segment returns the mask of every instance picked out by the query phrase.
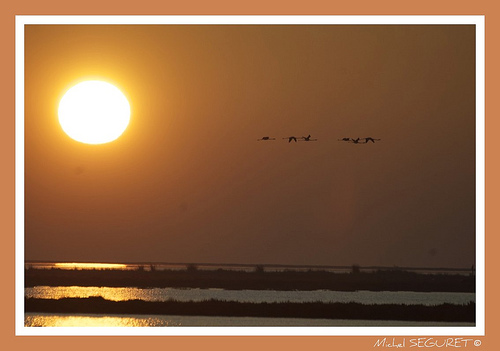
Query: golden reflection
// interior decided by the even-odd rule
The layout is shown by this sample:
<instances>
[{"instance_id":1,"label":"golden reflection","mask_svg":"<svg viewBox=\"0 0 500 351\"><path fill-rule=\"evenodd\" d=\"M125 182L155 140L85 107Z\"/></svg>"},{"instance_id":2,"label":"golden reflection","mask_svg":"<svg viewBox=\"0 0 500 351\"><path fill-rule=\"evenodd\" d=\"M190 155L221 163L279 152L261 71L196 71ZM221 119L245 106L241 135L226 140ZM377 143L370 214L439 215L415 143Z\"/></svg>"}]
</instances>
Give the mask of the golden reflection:
<instances>
[{"instance_id":1,"label":"golden reflection","mask_svg":"<svg viewBox=\"0 0 500 351\"><path fill-rule=\"evenodd\" d=\"M123 269L127 268L127 264L107 263L55 263L56 268L73 269Z\"/></svg>"},{"instance_id":2,"label":"golden reflection","mask_svg":"<svg viewBox=\"0 0 500 351\"><path fill-rule=\"evenodd\" d=\"M119 316L115 317L111 316L99 316L83 315L71 316L43 314L25 314L25 326L28 327L144 327L167 326L180 326L178 322L165 318L150 316L141 316L129 317Z\"/></svg>"},{"instance_id":3,"label":"golden reflection","mask_svg":"<svg viewBox=\"0 0 500 351\"><path fill-rule=\"evenodd\" d=\"M280 326L302 326L306 327L319 326L357 326L374 327L387 326L394 327L413 326L415 327L474 326L474 323L456 322L457 323L443 322L394 321L374 320L349 320L325 319L279 318L239 317L216 317L194 316L162 316L142 315L128 316L122 315L116 316L94 315L70 315L35 313L25 313L25 327L164 327L187 326L271 326L275 327Z\"/></svg>"},{"instance_id":4,"label":"golden reflection","mask_svg":"<svg viewBox=\"0 0 500 351\"><path fill-rule=\"evenodd\" d=\"M25 289L25 296L29 298L59 299L64 298L78 298L101 297L107 300L116 301L123 301L137 299L153 301L161 299L155 293L156 289L142 289L130 287L96 287L66 286L53 287L39 286L36 287Z\"/></svg>"}]
</instances>

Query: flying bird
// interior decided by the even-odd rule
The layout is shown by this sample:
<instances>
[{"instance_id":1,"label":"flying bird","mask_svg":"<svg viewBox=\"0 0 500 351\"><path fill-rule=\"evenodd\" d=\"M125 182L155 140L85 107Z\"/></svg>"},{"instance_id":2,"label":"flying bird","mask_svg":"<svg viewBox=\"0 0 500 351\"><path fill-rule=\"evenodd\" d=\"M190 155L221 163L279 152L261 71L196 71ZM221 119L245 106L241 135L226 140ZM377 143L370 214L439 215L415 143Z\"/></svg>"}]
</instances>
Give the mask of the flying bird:
<instances>
[{"instance_id":1,"label":"flying bird","mask_svg":"<svg viewBox=\"0 0 500 351\"><path fill-rule=\"evenodd\" d=\"M375 143L375 141L378 141L382 139L376 139L371 137L361 138L360 139L359 137L355 139L351 138L347 138L337 139L340 141L353 142L351 143L358 144L365 144L371 141L373 143Z\"/></svg>"},{"instance_id":2,"label":"flying bird","mask_svg":"<svg viewBox=\"0 0 500 351\"><path fill-rule=\"evenodd\" d=\"M275 138L272 138L268 136L265 136L259 139L256 140L259 141L264 141L271 140L275 140Z\"/></svg>"},{"instance_id":3,"label":"flying bird","mask_svg":"<svg viewBox=\"0 0 500 351\"><path fill-rule=\"evenodd\" d=\"M294 136L289 136L291 137L283 138L284 139L288 139L289 144L292 140L293 141L297 142L297 138Z\"/></svg>"},{"instance_id":4,"label":"flying bird","mask_svg":"<svg viewBox=\"0 0 500 351\"><path fill-rule=\"evenodd\" d=\"M357 139L346 137L345 138L339 139L337 140L342 141L349 142L358 144L360 140L360 138L355 138Z\"/></svg>"},{"instance_id":5,"label":"flying bird","mask_svg":"<svg viewBox=\"0 0 500 351\"><path fill-rule=\"evenodd\" d=\"M301 139L303 139L298 141L317 141L317 139L311 139L311 135L310 134L306 137L302 136Z\"/></svg>"},{"instance_id":6,"label":"flying bird","mask_svg":"<svg viewBox=\"0 0 500 351\"><path fill-rule=\"evenodd\" d=\"M375 139L370 137L366 137L365 139L364 137L365 143L368 143L370 141L373 143L375 143L375 141L379 141L382 139Z\"/></svg>"},{"instance_id":7,"label":"flying bird","mask_svg":"<svg viewBox=\"0 0 500 351\"><path fill-rule=\"evenodd\" d=\"M339 141L346 141L350 143L359 144L361 143L359 141L362 139L360 138L355 138L357 139L349 138L341 138L343 139L339 139ZM361 144L363 144L362 142Z\"/></svg>"}]
</instances>

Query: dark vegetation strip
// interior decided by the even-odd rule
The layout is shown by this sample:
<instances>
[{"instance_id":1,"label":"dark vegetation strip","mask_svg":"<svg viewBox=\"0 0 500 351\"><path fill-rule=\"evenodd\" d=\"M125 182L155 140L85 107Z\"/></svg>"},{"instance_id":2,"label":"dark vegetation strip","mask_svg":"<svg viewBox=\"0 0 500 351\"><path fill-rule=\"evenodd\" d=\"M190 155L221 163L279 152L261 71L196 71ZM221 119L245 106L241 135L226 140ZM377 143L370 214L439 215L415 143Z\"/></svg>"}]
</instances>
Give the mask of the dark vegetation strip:
<instances>
[{"instance_id":1,"label":"dark vegetation strip","mask_svg":"<svg viewBox=\"0 0 500 351\"><path fill-rule=\"evenodd\" d=\"M222 270L211 271L203 270L170 270L160 271L130 270L77 270L55 269L25 269L25 287L42 286L96 286L119 287L138 287L142 288L155 287L190 288L220 288L230 290L317 290L321 289L343 291L369 290L374 291L409 291L432 292L475 292L475 275L446 274L423 274L405 271L378 271L374 272L338 273L322 271L314 271L300 272L294 271L272 272L253 272Z\"/></svg>"},{"instance_id":2,"label":"dark vegetation strip","mask_svg":"<svg viewBox=\"0 0 500 351\"><path fill-rule=\"evenodd\" d=\"M344 319L379 320L421 321L460 322L475 322L475 302L464 305L443 304L435 306L390 304L384 305L367 305L356 303L241 303L228 301L210 300L199 302L180 302L176 301L156 302L139 300L119 301L112 301L106 300L101 297L84 298L43 299L25 298L25 312L109 314L134 314L206 316L261 317L290 318Z\"/></svg>"}]
</instances>

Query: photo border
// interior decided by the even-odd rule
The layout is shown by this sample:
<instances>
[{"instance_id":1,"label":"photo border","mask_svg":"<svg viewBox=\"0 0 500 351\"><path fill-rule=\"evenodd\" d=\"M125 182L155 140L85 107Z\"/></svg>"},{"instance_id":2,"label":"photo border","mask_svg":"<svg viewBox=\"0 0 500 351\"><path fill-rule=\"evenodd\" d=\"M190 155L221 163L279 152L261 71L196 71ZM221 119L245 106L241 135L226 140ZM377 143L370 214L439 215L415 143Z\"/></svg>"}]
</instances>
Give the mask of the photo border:
<instances>
[{"instance_id":1,"label":"photo border","mask_svg":"<svg viewBox=\"0 0 500 351\"><path fill-rule=\"evenodd\" d=\"M484 16L473 15L445 16L415 16L411 15L397 16L323 16L276 16L272 15L258 16L237 15L233 16L178 15L174 16L114 16L100 15L96 16L62 15L51 16L39 15L20 15L15 18L15 57L16 62L15 81L15 130L15 172L16 176L15 195L16 199L15 206L16 215L15 220L15 273L16 277L15 324L15 334L20 336L31 335L73 335L88 336L92 335L137 336L167 335L176 336L343 336L423 335L440 336L457 335L485 336L485 136L485 25ZM72 327L36 328L24 327L24 77L24 26L31 24L124 24L137 25L141 24L192 25L199 24L212 25L279 24L302 25L310 24L341 25L345 24L364 25L385 25L472 24L476 26L476 327L305 327L213 327L137 328L126 327L116 328L86 328Z\"/></svg>"}]
</instances>

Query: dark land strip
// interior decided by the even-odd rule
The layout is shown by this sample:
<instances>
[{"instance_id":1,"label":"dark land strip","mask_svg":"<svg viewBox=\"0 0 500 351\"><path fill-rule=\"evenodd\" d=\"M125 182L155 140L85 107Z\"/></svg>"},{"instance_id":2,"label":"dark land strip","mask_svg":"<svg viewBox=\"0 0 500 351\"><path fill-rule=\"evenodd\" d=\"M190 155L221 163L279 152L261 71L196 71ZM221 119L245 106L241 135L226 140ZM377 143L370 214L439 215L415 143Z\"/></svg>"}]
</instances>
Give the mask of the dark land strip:
<instances>
[{"instance_id":1,"label":"dark land strip","mask_svg":"<svg viewBox=\"0 0 500 351\"><path fill-rule=\"evenodd\" d=\"M261 317L290 318L341 319L417 321L450 322L475 322L475 302L464 305L443 304L435 306L388 304L384 305L368 305L357 303L243 303L227 301L211 300L196 302L181 302L175 301L155 302L139 300L117 301L106 300L101 297L82 298L44 299L25 298L25 312L63 313L78 314L123 314L203 316Z\"/></svg>"},{"instance_id":2,"label":"dark land strip","mask_svg":"<svg viewBox=\"0 0 500 351\"><path fill-rule=\"evenodd\" d=\"M42 286L93 286L150 288L155 287L188 288L219 288L229 290L318 290L353 291L359 290L382 291L450 292L475 292L475 275L445 274L424 274L399 270L389 271L338 273L322 271L313 271L299 272L295 271L267 272L257 271L253 272L226 270L222 269L213 271L192 269L184 270L163 270L159 271L135 270L80 270L54 269L25 269L25 287Z\"/></svg>"}]
</instances>

